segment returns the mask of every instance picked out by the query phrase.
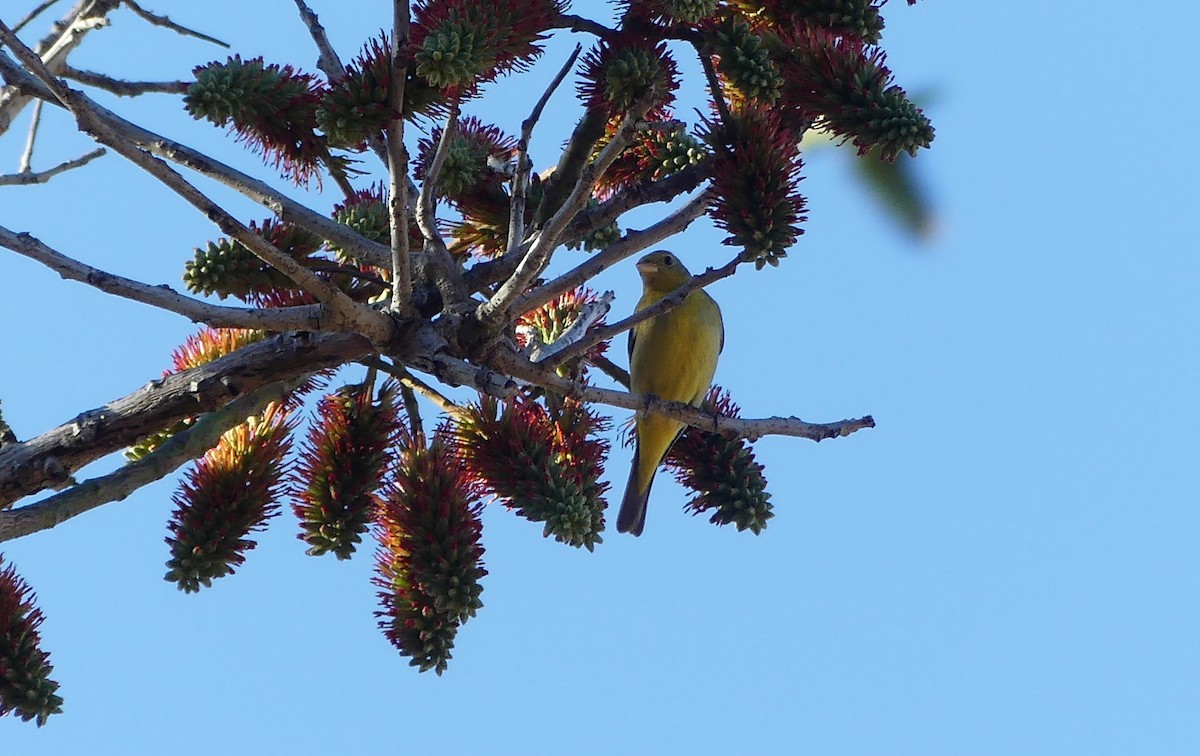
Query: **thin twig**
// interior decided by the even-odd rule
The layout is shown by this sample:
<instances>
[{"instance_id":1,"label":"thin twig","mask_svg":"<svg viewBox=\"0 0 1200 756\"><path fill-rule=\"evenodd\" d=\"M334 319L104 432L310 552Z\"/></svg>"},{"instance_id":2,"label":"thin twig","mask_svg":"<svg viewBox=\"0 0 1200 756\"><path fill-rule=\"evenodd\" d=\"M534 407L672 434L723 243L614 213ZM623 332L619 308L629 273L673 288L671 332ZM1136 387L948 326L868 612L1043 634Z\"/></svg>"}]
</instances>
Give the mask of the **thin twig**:
<instances>
[{"instance_id":1,"label":"thin twig","mask_svg":"<svg viewBox=\"0 0 1200 756\"><path fill-rule=\"evenodd\" d=\"M279 308L242 308L215 305L179 294L166 285L155 286L106 272L62 254L27 233L16 233L0 225L0 245L39 262L67 279L81 282L108 293L182 315L195 322L202 322L215 327L235 327L277 331L296 330L320 330L324 308L318 304Z\"/></svg>"},{"instance_id":2,"label":"thin twig","mask_svg":"<svg viewBox=\"0 0 1200 756\"><path fill-rule=\"evenodd\" d=\"M64 77L87 85L96 87L120 96L131 97L149 93L183 94L187 91L189 84L183 81L163 81L159 82L141 81L127 81L90 71L78 69L64 64L58 74Z\"/></svg>"},{"instance_id":3,"label":"thin twig","mask_svg":"<svg viewBox=\"0 0 1200 756\"><path fill-rule=\"evenodd\" d=\"M719 80L710 57L703 52L700 41L693 44L707 80L712 98L723 124L727 126L732 123L732 117Z\"/></svg>"},{"instance_id":4,"label":"thin twig","mask_svg":"<svg viewBox=\"0 0 1200 756\"><path fill-rule=\"evenodd\" d=\"M562 14L553 28L561 28L573 31L590 33L601 38L608 38L618 35L617 30L605 26L592 20L576 15Z\"/></svg>"},{"instance_id":5,"label":"thin twig","mask_svg":"<svg viewBox=\"0 0 1200 756\"><path fill-rule=\"evenodd\" d=\"M14 32L19 32L27 25L34 20L43 12L55 4L59 0L45 0L32 10L21 19L14 24L13 29Z\"/></svg>"},{"instance_id":6,"label":"thin twig","mask_svg":"<svg viewBox=\"0 0 1200 756\"><path fill-rule=\"evenodd\" d=\"M453 415L463 411L460 406L428 384L417 377L401 365L390 363L376 357L370 357L360 362L365 365L378 368L392 376L437 406L444 412Z\"/></svg>"},{"instance_id":7,"label":"thin twig","mask_svg":"<svg viewBox=\"0 0 1200 756\"><path fill-rule=\"evenodd\" d=\"M711 195L711 190L707 190L694 197L674 212L641 231L632 231L566 273L521 297L512 305L515 312L527 312L546 303L555 297L580 286L611 266L641 251L681 232L704 213Z\"/></svg>"},{"instance_id":8,"label":"thin twig","mask_svg":"<svg viewBox=\"0 0 1200 756\"><path fill-rule=\"evenodd\" d=\"M172 30L184 36L190 36L219 46L228 49L230 45L216 38L180 25L164 15L159 15L143 9L133 0L123 0L124 5L144 20L153 25Z\"/></svg>"},{"instance_id":9,"label":"thin twig","mask_svg":"<svg viewBox=\"0 0 1200 756\"><path fill-rule=\"evenodd\" d=\"M107 503L124 499L139 488L168 475L186 462L199 456L216 445L225 432L259 412L271 402L280 400L294 386L294 382L278 382L231 402L220 410L202 415L195 423L173 436L152 452L138 461L127 464L113 473L89 480L33 504L9 511L0 512L0 543L54 527L68 520Z\"/></svg>"},{"instance_id":10,"label":"thin twig","mask_svg":"<svg viewBox=\"0 0 1200 756\"><path fill-rule=\"evenodd\" d=\"M612 378L627 389L630 387L631 379L628 371L618 365L608 358L602 355L588 357L588 361Z\"/></svg>"},{"instance_id":11,"label":"thin twig","mask_svg":"<svg viewBox=\"0 0 1200 756\"><path fill-rule=\"evenodd\" d=\"M870 416L827 423L811 423L796 417L774 417L758 419L734 418L708 412L688 404L666 401L652 395L639 395L596 387L561 377L551 368L533 364L512 352L493 355L492 362L496 368L517 378L580 401L598 403L664 416L704 430L728 436L739 436L754 440L767 435L782 435L809 439L815 441L847 436L861 429L875 427L875 420Z\"/></svg>"},{"instance_id":12,"label":"thin twig","mask_svg":"<svg viewBox=\"0 0 1200 756\"><path fill-rule=\"evenodd\" d=\"M482 322L504 317L511 306L549 262L553 250L558 246L562 232L571 219L584 207L596 183L627 145L631 134L658 95L652 91L641 98L625 116L616 132L594 160L585 167L567 198L556 212L535 234L531 245L514 272L493 296L477 308L476 315Z\"/></svg>"},{"instance_id":13,"label":"thin twig","mask_svg":"<svg viewBox=\"0 0 1200 756\"><path fill-rule=\"evenodd\" d=\"M409 241L408 173L408 156L404 141L404 126L403 111L407 73L407 62L404 57L409 35L410 9L408 0L393 0L393 24L389 105L394 116L387 131L387 149L389 180L389 225L391 234L392 290L390 309L405 318L411 310L412 287Z\"/></svg>"},{"instance_id":14,"label":"thin twig","mask_svg":"<svg viewBox=\"0 0 1200 756\"><path fill-rule=\"evenodd\" d=\"M341 80L345 75L345 70L340 58L332 46L323 26L319 21L317 14L302 0L295 0L300 16L308 28L311 36L319 51L318 67L326 76L331 83Z\"/></svg>"},{"instance_id":15,"label":"thin twig","mask_svg":"<svg viewBox=\"0 0 1200 756\"><path fill-rule=\"evenodd\" d=\"M258 257L287 276L303 290L311 293L328 306L330 316L327 326L339 329L355 330L377 343L385 343L395 335L395 323L385 315L356 302L337 287L302 265L294 258L280 250L236 219L227 211L160 160L140 149L104 118L104 111L87 96L66 86L48 70L37 55L20 41L4 24L0 21L0 41L9 46L25 66L29 68L76 117L81 130L90 134L98 141L112 148L185 199L219 227L223 233L237 239Z\"/></svg>"},{"instance_id":16,"label":"thin twig","mask_svg":"<svg viewBox=\"0 0 1200 756\"><path fill-rule=\"evenodd\" d=\"M416 217L418 226L427 240L441 240L441 235L436 226L436 194L437 184L451 144L457 132L460 105L457 99L455 99L443 128L432 159L426 172L419 194Z\"/></svg>"},{"instance_id":17,"label":"thin twig","mask_svg":"<svg viewBox=\"0 0 1200 756\"><path fill-rule=\"evenodd\" d=\"M401 382L400 387L401 394L405 407L405 413L408 417L411 434L414 439L424 439L424 429L419 406L413 388L407 383Z\"/></svg>"},{"instance_id":18,"label":"thin twig","mask_svg":"<svg viewBox=\"0 0 1200 756\"><path fill-rule=\"evenodd\" d=\"M732 275L743 260L741 252L721 268L708 268L705 272L695 276L686 283L654 303L611 325L591 332L571 346L561 351L547 362L552 366L556 366L574 357L582 354L600 342L605 341L633 328L640 323L666 312L680 305L691 293L716 281Z\"/></svg>"},{"instance_id":19,"label":"thin twig","mask_svg":"<svg viewBox=\"0 0 1200 756\"><path fill-rule=\"evenodd\" d=\"M532 165L528 154L533 130L550 98L574 65L582 49L578 43L569 57L542 95L528 117L522 122L515 173L512 182L512 195L510 203L510 213L509 230L506 249L508 255L514 255L518 247L523 241L527 193Z\"/></svg>"},{"instance_id":20,"label":"thin twig","mask_svg":"<svg viewBox=\"0 0 1200 756\"><path fill-rule=\"evenodd\" d=\"M210 178L265 206L282 221L297 225L335 244L354 259L381 268L389 267L390 247L367 239L353 229L313 210L279 192L265 183L194 149L146 129L119 116L89 99L91 108L108 126L141 149ZM26 94L43 99L52 104L64 107L45 84L15 64L4 52L0 50L0 74Z\"/></svg>"},{"instance_id":21,"label":"thin twig","mask_svg":"<svg viewBox=\"0 0 1200 756\"><path fill-rule=\"evenodd\" d=\"M31 168L32 158L41 119L42 110L44 103L42 100L36 100L33 111L26 142L19 164L18 169L18 174L27 174L31 172Z\"/></svg>"},{"instance_id":22,"label":"thin twig","mask_svg":"<svg viewBox=\"0 0 1200 756\"><path fill-rule=\"evenodd\" d=\"M98 148L82 156L60 164L44 171L34 172L26 170L18 174L0 175L0 186L11 185L29 185L45 183L55 176L66 171L81 167L94 160L104 155L107 151L102 148Z\"/></svg>"}]
</instances>

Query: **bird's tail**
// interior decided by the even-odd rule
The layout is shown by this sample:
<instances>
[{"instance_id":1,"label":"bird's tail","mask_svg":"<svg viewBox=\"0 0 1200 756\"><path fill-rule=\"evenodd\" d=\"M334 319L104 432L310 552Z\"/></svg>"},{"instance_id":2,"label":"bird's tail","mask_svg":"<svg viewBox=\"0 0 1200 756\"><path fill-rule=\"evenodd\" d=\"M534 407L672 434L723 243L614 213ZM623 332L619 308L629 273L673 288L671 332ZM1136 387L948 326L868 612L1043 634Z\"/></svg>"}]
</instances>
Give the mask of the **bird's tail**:
<instances>
[{"instance_id":1,"label":"bird's tail","mask_svg":"<svg viewBox=\"0 0 1200 756\"><path fill-rule=\"evenodd\" d=\"M617 519L616 525L618 532L629 533L635 536L640 536L644 528L648 499L653 481L653 476L646 482L645 489L641 490L641 482L639 473L640 457L640 444L635 447L631 471Z\"/></svg>"}]
</instances>

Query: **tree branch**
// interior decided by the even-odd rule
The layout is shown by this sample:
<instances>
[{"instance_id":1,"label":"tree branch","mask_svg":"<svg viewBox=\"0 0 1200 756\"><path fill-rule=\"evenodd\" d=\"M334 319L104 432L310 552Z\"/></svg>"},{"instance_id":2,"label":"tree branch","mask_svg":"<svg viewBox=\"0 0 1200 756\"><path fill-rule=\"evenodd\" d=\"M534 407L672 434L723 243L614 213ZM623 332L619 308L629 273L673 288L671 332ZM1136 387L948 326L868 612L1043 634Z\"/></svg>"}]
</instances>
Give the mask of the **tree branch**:
<instances>
[{"instance_id":1,"label":"tree branch","mask_svg":"<svg viewBox=\"0 0 1200 756\"><path fill-rule=\"evenodd\" d=\"M506 248L506 256L516 256L518 247L523 243L527 192L532 168L528 153L533 130L550 98L577 60L582 48L577 44L569 57L539 99L529 116L522 122L515 173L512 182L512 194L510 202L510 217L508 238Z\"/></svg>"},{"instance_id":2,"label":"tree branch","mask_svg":"<svg viewBox=\"0 0 1200 756\"><path fill-rule=\"evenodd\" d=\"M14 24L13 29L15 33L19 33L23 28L38 17L42 13L56 3L59 0L45 0L41 3Z\"/></svg>"},{"instance_id":3,"label":"tree branch","mask_svg":"<svg viewBox=\"0 0 1200 756\"><path fill-rule=\"evenodd\" d=\"M345 70L340 58L332 46L316 13L302 0L295 0L300 15L307 27L319 51L318 67L332 84L340 80L345 76Z\"/></svg>"},{"instance_id":4,"label":"tree branch","mask_svg":"<svg viewBox=\"0 0 1200 756\"><path fill-rule=\"evenodd\" d=\"M670 201L676 197L694 190L709 177L712 165L712 160L704 160L657 181L640 184L624 189L594 208L581 212L566 229L565 238L569 241L578 240L588 233L607 226L617 220L625 212L647 204Z\"/></svg>"},{"instance_id":5,"label":"tree branch","mask_svg":"<svg viewBox=\"0 0 1200 756\"><path fill-rule=\"evenodd\" d=\"M622 333L651 318L664 313L680 305L691 293L716 281L732 275L743 260L740 253L720 268L707 268L705 272L695 276L689 281L653 304L609 326L594 330L569 347L558 352L548 363L552 368L568 360L584 353L600 342L609 340Z\"/></svg>"},{"instance_id":6,"label":"tree branch","mask_svg":"<svg viewBox=\"0 0 1200 756\"><path fill-rule=\"evenodd\" d=\"M14 174L0 175L0 186L13 185L29 185L46 183L53 177L66 171L81 167L104 155L107 151L102 148L98 148L78 158L64 162L47 170L35 172L27 170ZM32 146L32 138L29 145Z\"/></svg>"},{"instance_id":7,"label":"tree branch","mask_svg":"<svg viewBox=\"0 0 1200 756\"><path fill-rule=\"evenodd\" d=\"M374 357L369 357L359 362L367 366L375 368L390 375L434 404L448 414L455 414L461 412L462 408L447 397L414 375L401 365L390 363L380 358Z\"/></svg>"},{"instance_id":8,"label":"tree branch","mask_svg":"<svg viewBox=\"0 0 1200 756\"><path fill-rule=\"evenodd\" d=\"M92 0L88 2L78 2L64 17L54 24L52 31L37 44L36 50L47 67L56 72L65 62L68 55L80 44L87 33L108 24L107 14L119 7L121 0ZM31 98L31 94L10 86L0 90L0 134L4 134ZM6 58L0 50L0 59Z\"/></svg>"},{"instance_id":9,"label":"tree branch","mask_svg":"<svg viewBox=\"0 0 1200 756\"><path fill-rule=\"evenodd\" d=\"M810 439L816 441L847 436L861 429L876 427L872 416L827 423L810 423L795 417L772 417L759 419L733 418L706 412L696 407L679 402L668 402L651 395L638 395L600 388L562 378L553 369L535 365L511 352L493 355L492 363L499 370L557 393L586 402L600 403L642 412L647 412L667 417L707 431L733 437L744 437L752 441L767 435L780 435Z\"/></svg>"},{"instance_id":10,"label":"tree branch","mask_svg":"<svg viewBox=\"0 0 1200 756\"><path fill-rule=\"evenodd\" d=\"M531 246L511 276L489 300L478 307L476 313L479 320L486 322L505 318L514 301L528 288L532 281L547 265L553 251L559 244L561 235L566 226L585 205L596 183L616 159L629 141L630 135L651 105L656 93L652 91L641 98L625 116L616 132L594 160L584 168L566 200L534 235Z\"/></svg>"},{"instance_id":11,"label":"tree branch","mask_svg":"<svg viewBox=\"0 0 1200 756\"><path fill-rule=\"evenodd\" d=\"M0 510L20 499L69 479L76 471L95 460L122 449L185 418L215 410L264 386L359 359L374 351L367 339L355 334L318 334L296 331L267 338L204 365L157 379L131 394L81 414L71 420L32 439L0 448ZM415 350L422 335L412 334Z\"/></svg>"},{"instance_id":12,"label":"tree branch","mask_svg":"<svg viewBox=\"0 0 1200 756\"><path fill-rule=\"evenodd\" d=\"M90 71L77 69L65 63L58 74L79 83L102 89L118 96L131 97L149 93L183 94L188 90L189 84L183 81L164 81L160 82L140 81L127 81Z\"/></svg>"},{"instance_id":13,"label":"tree branch","mask_svg":"<svg viewBox=\"0 0 1200 756\"><path fill-rule=\"evenodd\" d=\"M428 166L418 197L416 209L416 220L425 241L426 259L432 264L437 285L447 305L457 304L469 297L458 265L453 259L441 234L437 227L436 200L437 185L448 153L449 147L456 134L460 110L460 102L456 98L452 103L433 157Z\"/></svg>"},{"instance_id":14,"label":"tree branch","mask_svg":"<svg viewBox=\"0 0 1200 756\"><path fill-rule=\"evenodd\" d=\"M35 104L28 131L26 143L18 167L18 174L23 174L30 173L32 169L32 159L38 133L40 126L42 110L44 105L44 101L38 99Z\"/></svg>"},{"instance_id":15,"label":"tree branch","mask_svg":"<svg viewBox=\"0 0 1200 756\"><path fill-rule=\"evenodd\" d=\"M641 231L630 231L621 239L605 248L568 272L518 299L514 304L513 310L523 313L541 306L555 297L578 287L613 265L684 230L704 213L711 195L710 190L697 195L674 212Z\"/></svg>"},{"instance_id":16,"label":"tree branch","mask_svg":"<svg viewBox=\"0 0 1200 756\"><path fill-rule=\"evenodd\" d=\"M168 475L184 463L201 455L217 444L223 433L260 411L271 402L281 400L294 385L279 381L231 402L220 410L202 415L193 425L169 439L153 452L140 460L125 465L113 473L86 481L31 505L8 511L0 511L0 543L57 526L68 520L107 503L124 499L139 488Z\"/></svg>"},{"instance_id":17,"label":"tree branch","mask_svg":"<svg viewBox=\"0 0 1200 756\"><path fill-rule=\"evenodd\" d=\"M92 101L95 114L116 132L149 153L190 169L222 184L265 206L282 221L300 226L337 245L353 258L376 267L385 268L389 266L390 250L388 246L367 239L349 227L314 211L280 193L272 187L205 154L132 123ZM38 97L61 107L62 105L48 87L18 66L0 49L0 74L24 94Z\"/></svg>"},{"instance_id":18,"label":"tree branch","mask_svg":"<svg viewBox=\"0 0 1200 756\"><path fill-rule=\"evenodd\" d=\"M391 70L389 94L389 106L394 115L387 130L387 148L389 180L389 223L391 236L392 295L390 309L404 318L411 312L412 282L409 242L408 173L408 156L404 141L404 126L403 111L407 73L407 63L404 58L409 36L410 9L408 0L393 0L393 28L391 52Z\"/></svg>"},{"instance_id":19,"label":"tree branch","mask_svg":"<svg viewBox=\"0 0 1200 756\"><path fill-rule=\"evenodd\" d=\"M159 159L140 150L107 122L98 106L85 95L68 87L48 71L38 56L15 37L4 23L0 21L0 40L10 47L13 51L76 117L80 128L98 141L112 148L174 191L199 210L226 234L235 238L266 263L282 272L302 289L313 294L330 309L329 327L356 330L377 343L384 343L393 336L396 324L387 316L354 301L346 293L308 269L247 227Z\"/></svg>"},{"instance_id":20,"label":"tree branch","mask_svg":"<svg viewBox=\"0 0 1200 756\"><path fill-rule=\"evenodd\" d=\"M125 5L138 16L152 25L172 30L184 36L189 36L229 49L230 45L218 39L195 30L183 26L173 21L166 16L153 13L142 8L133 0L122 0Z\"/></svg>"},{"instance_id":21,"label":"tree branch","mask_svg":"<svg viewBox=\"0 0 1200 756\"><path fill-rule=\"evenodd\" d=\"M0 225L0 245L39 262L60 274L63 278L84 283L108 293L182 315L195 322L202 322L215 327L234 327L276 331L297 330L320 330L324 307L320 305L306 305L282 308L247 308L218 306L179 294L166 285L155 286L106 272L64 255L27 233L16 233Z\"/></svg>"},{"instance_id":22,"label":"tree branch","mask_svg":"<svg viewBox=\"0 0 1200 756\"><path fill-rule=\"evenodd\" d=\"M585 32L601 38L607 38L616 36L618 32L595 21L576 15L564 14L559 17L559 21L551 28L561 28L576 32Z\"/></svg>"}]
</instances>

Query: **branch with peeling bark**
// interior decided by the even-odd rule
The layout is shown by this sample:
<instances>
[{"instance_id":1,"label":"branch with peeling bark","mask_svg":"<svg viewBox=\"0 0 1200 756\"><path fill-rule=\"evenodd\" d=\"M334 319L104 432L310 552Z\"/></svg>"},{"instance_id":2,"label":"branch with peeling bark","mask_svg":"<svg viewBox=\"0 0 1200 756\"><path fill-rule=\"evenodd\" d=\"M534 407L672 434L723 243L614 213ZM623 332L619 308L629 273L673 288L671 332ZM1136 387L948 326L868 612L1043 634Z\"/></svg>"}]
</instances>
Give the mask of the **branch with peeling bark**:
<instances>
[{"instance_id":1,"label":"branch with peeling bark","mask_svg":"<svg viewBox=\"0 0 1200 756\"><path fill-rule=\"evenodd\" d=\"M279 401L294 387L295 383L279 382L268 386L231 402L217 411L201 415L195 423L166 441L152 453L107 475L85 481L36 503L7 511L0 511L0 543L54 527L104 504L124 499L141 487L168 475L186 462L199 456L217 444L222 434L261 410L273 401Z\"/></svg>"},{"instance_id":2,"label":"branch with peeling bark","mask_svg":"<svg viewBox=\"0 0 1200 756\"><path fill-rule=\"evenodd\" d=\"M231 401L270 384L361 358L374 350L365 338L354 334L316 334L301 332L282 334L260 341L199 367L157 379L129 395L83 413L73 419L30 440L5 446L0 452L0 510L19 499L64 482L84 465L124 448L183 419L223 407Z\"/></svg>"}]
</instances>

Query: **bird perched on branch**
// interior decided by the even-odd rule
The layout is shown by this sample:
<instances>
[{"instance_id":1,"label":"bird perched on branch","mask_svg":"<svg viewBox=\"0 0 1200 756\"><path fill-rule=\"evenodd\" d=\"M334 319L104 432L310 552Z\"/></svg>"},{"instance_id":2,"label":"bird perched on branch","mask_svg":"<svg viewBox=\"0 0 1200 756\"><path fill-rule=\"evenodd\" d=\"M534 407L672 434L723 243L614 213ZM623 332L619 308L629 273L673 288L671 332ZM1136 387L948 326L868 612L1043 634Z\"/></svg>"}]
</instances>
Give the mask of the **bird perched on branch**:
<instances>
[{"instance_id":1,"label":"bird perched on branch","mask_svg":"<svg viewBox=\"0 0 1200 756\"><path fill-rule=\"evenodd\" d=\"M699 289L692 292L676 307L639 323L629 332L630 390L636 394L651 394L662 399L699 405L711 385L724 339L723 323L719 307L710 295ZM656 471L671 446L686 427L684 423L655 414L638 414L635 423L635 450L629 478L617 521L617 531L639 535L643 532L648 498ZM675 254L660 250L645 255L636 264L644 285L643 295L635 308L640 311L656 303L691 280L692 276Z\"/></svg>"}]
</instances>

